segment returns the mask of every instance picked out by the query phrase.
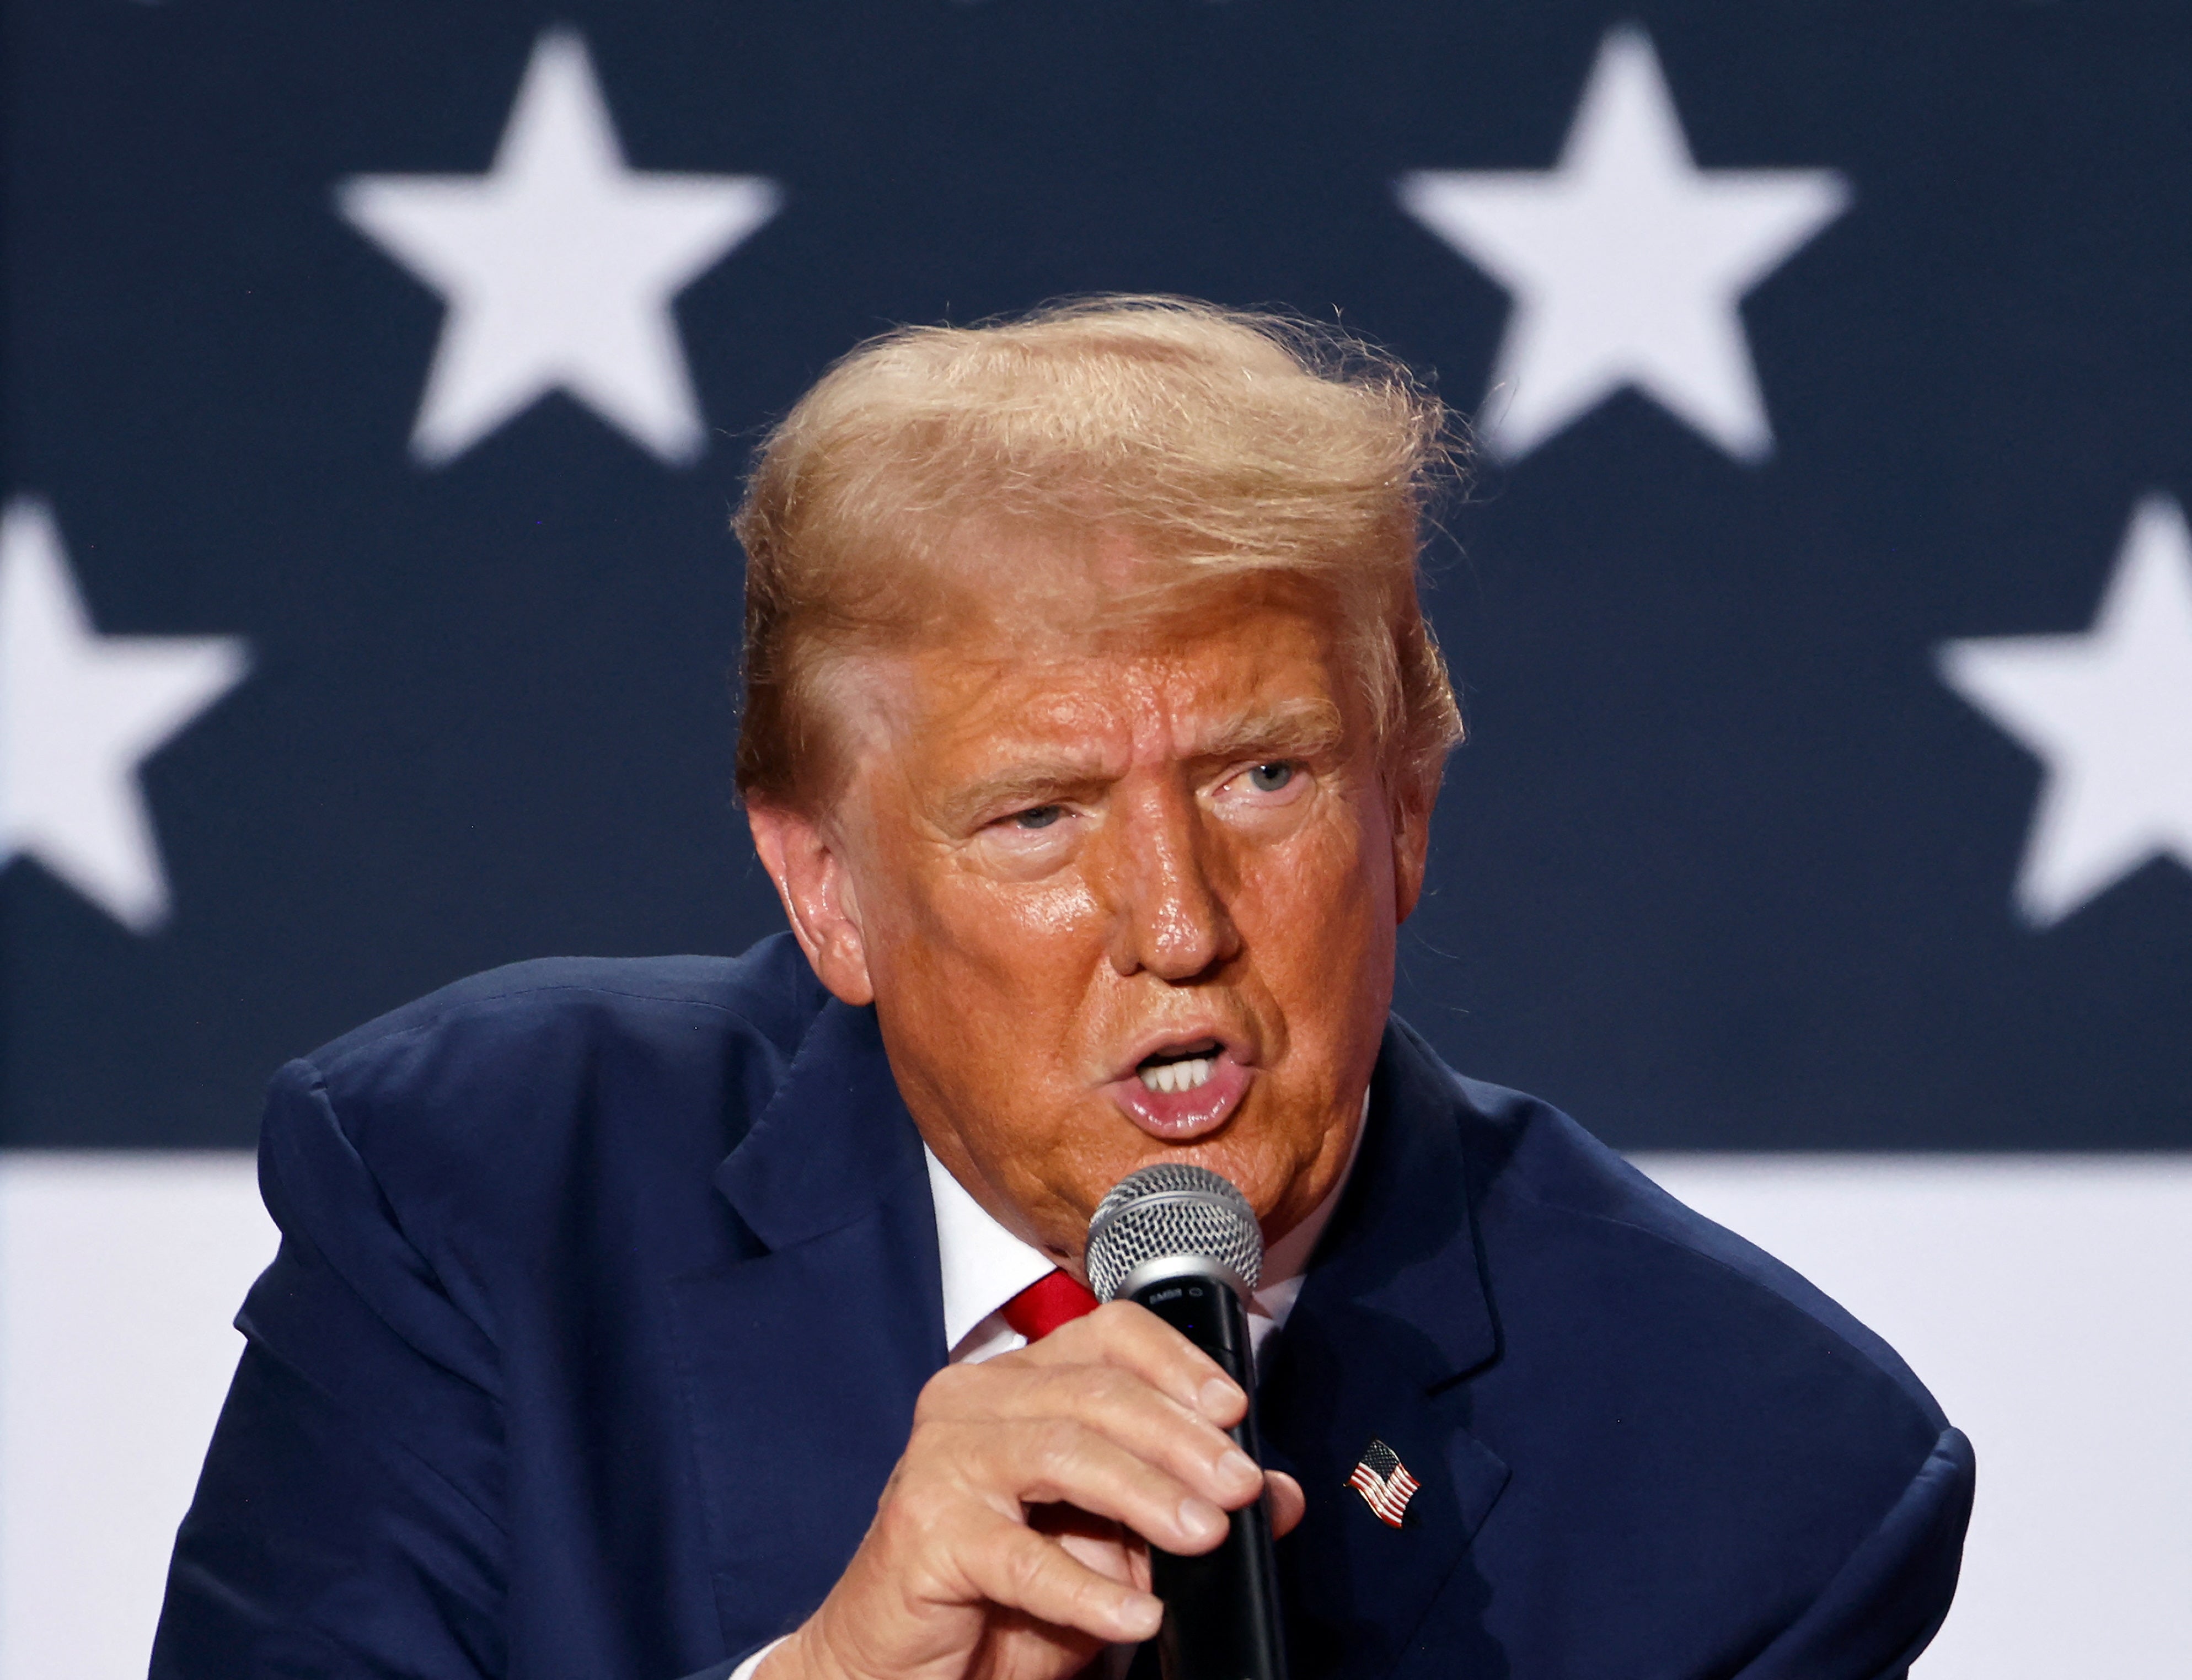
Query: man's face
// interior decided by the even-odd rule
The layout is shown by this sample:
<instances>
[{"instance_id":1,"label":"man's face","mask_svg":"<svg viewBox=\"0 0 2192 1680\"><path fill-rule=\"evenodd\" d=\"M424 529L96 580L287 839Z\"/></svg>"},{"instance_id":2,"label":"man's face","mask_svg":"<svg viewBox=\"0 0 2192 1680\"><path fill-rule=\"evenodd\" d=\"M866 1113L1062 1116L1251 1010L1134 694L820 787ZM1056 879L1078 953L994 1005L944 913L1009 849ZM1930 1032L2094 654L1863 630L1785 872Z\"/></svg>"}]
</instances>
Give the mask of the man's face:
<instances>
[{"instance_id":1,"label":"man's face","mask_svg":"<svg viewBox=\"0 0 2192 1680\"><path fill-rule=\"evenodd\" d=\"M1267 585L1249 585L1135 630L1070 629L1070 611L1011 613L942 648L862 666L850 686L858 745L848 789L821 824L756 813L756 834L823 980L849 1002L874 1001L897 1082L929 1147L996 1217L1064 1261L1076 1261L1094 1204L1128 1170L1162 1159L1189 1159L1221 1172L1244 1190L1273 1239L1314 1210L1344 1169L1390 999L1396 932L1420 880L1425 829L1419 800L1399 827L1367 711L1348 681L1332 618Z\"/></svg>"}]
</instances>

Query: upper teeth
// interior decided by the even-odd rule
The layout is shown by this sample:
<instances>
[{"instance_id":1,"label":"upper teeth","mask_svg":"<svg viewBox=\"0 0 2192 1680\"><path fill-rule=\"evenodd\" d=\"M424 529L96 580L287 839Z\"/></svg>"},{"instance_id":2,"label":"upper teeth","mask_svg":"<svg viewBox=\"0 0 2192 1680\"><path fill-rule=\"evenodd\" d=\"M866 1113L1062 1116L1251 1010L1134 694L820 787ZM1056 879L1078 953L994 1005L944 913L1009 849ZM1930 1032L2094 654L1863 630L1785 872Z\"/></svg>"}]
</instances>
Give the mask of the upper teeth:
<instances>
[{"instance_id":1,"label":"upper teeth","mask_svg":"<svg viewBox=\"0 0 2192 1680\"><path fill-rule=\"evenodd\" d=\"M1198 1088L1212 1076L1215 1063L1215 1056L1201 1056L1139 1069L1139 1078L1147 1089L1154 1092L1176 1094Z\"/></svg>"}]
</instances>

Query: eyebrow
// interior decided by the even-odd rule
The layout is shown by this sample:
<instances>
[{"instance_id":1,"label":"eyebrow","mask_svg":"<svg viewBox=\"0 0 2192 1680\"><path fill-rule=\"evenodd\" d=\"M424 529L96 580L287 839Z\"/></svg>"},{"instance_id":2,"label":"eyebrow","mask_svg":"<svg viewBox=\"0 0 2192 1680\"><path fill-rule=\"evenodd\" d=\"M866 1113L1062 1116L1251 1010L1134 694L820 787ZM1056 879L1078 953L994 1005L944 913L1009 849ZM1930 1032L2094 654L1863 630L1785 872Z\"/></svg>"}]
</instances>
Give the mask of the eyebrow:
<instances>
[{"instance_id":1,"label":"eyebrow","mask_svg":"<svg viewBox=\"0 0 2192 1680\"><path fill-rule=\"evenodd\" d=\"M1076 794L1096 791L1109 781L1088 762L1062 760L1025 763L977 781L952 793L942 803L939 815L945 827L954 830L975 827L985 816L1036 808L1068 800Z\"/></svg>"},{"instance_id":2,"label":"eyebrow","mask_svg":"<svg viewBox=\"0 0 2192 1680\"><path fill-rule=\"evenodd\" d=\"M1344 742L1344 724L1339 709L1327 700L1292 702L1236 716L1194 740L1185 757L1192 761L1323 756L1337 751ZM1038 808L1100 790L1112 780L1092 760L1063 757L1019 763L955 791L943 802L939 816L952 829L971 826L987 813Z\"/></svg>"},{"instance_id":3,"label":"eyebrow","mask_svg":"<svg viewBox=\"0 0 2192 1680\"><path fill-rule=\"evenodd\" d=\"M1230 719L1196 743L1190 756L1198 759L1242 759L1259 755L1315 757L1335 753L1344 744L1345 731L1339 709L1328 699L1290 701Z\"/></svg>"}]
</instances>

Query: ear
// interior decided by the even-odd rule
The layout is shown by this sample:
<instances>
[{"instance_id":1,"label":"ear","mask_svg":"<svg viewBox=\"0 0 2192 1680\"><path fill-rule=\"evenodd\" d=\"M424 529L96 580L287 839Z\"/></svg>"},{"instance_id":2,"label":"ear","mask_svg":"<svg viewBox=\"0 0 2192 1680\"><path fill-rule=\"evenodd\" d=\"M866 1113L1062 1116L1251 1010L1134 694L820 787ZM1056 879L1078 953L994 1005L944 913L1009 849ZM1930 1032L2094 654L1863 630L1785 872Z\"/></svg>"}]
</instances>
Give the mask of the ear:
<instances>
[{"instance_id":1,"label":"ear","mask_svg":"<svg viewBox=\"0 0 2192 1680\"><path fill-rule=\"evenodd\" d=\"M1419 903L1427 873L1430 819L1436 799L1442 766L1435 764L1430 770L1401 774L1393 784L1390 801L1396 923L1406 921Z\"/></svg>"},{"instance_id":2,"label":"ear","mask_svg":"<svg viewBox=\"0 0 2192 1680\"><path fill-rule=\"evenodd\" d=\"M819 978L842 1002L862 1007L874 1000L857 897L841 844L820 822L780 807L749 804L748 818L756 851L777 890L791 927Z\"/></svg>"}]
</instances>

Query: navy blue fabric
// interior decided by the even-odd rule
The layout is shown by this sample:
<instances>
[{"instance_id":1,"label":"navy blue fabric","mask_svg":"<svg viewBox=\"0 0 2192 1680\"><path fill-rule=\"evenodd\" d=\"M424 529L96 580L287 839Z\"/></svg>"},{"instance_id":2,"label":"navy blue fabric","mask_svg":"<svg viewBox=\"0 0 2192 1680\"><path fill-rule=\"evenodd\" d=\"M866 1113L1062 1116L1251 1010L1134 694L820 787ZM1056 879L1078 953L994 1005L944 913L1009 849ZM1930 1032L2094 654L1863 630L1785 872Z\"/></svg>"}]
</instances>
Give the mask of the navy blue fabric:
<instances>
[{"instance_id":1,"label":"navy blue fabric","mask_svg":"<svg viewBox=\"0 0 2192 1680\"><path fill-rule=\"evenodd\" d=\"M283 1242L237 1319L248 1343L178 1542L151 1670L157 1680L400 1676L410 1680L708 1680L812 1610L857 1544L905 1436L918 1387L945 1359L934 1230L918 1138L893 1085L872 1014L829 1000L787 937L733 960L554 960L509 968L437 993L283 1069L266 1110L260 1176ZM1556 1110L1453 1075L1397 1021L1382 1047L1361 1163L1288 1324L1267 1350L1261 1404L1270 1457L1304 1478L1310 1515L1280 1549L1298 1678L1868 1680L1900 1674L1936 1628L1953 1592L1974 1472L1969 1447L1892 1351L1792 1273L1669 1199ZM1390 1442L1423 1484L1405 1529L1379 1523L1344 1480L1373 1434Z\"/></svg>"}]
</instances>

